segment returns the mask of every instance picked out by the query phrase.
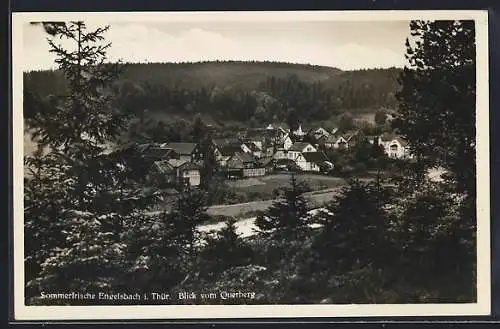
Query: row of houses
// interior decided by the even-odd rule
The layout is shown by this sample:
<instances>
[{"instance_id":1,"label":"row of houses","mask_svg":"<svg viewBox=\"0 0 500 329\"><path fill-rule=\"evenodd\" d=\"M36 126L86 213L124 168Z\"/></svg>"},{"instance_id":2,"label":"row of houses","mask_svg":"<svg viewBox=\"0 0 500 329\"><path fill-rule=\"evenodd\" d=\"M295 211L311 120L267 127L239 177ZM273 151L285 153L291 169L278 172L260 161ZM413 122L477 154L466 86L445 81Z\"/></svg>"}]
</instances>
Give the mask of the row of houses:
<instances>
[{"instance_id":1,"label":"row of houses","mask_svg":"<svg viewBox=\"0 0 500 329\"><path fill-rule=\"evenodd\" d=\"M380 145L388 156L394 158L411 158L407 143L401 138L397 136L363 136L360 130L340 133L337 128L329 132L320 126L305 132L300 124L296 130L287 130L281 127L269 126L265 128L246 130L235 138L213 139L212 144L216 161L220 171L225 173L228 178L263 176L277 169L291 169L316 172L332 169L335 165L330 162L323 149L348 149L354 147L360 140L366 140L372 144ZM171 143L139 145L139 149L145 159L150 160L152 167L152 172L166 183L185 184L196 186L200 184L200 171L203 159L200 144L196 143L171 142Z\"/></svg>"}]
</instances>

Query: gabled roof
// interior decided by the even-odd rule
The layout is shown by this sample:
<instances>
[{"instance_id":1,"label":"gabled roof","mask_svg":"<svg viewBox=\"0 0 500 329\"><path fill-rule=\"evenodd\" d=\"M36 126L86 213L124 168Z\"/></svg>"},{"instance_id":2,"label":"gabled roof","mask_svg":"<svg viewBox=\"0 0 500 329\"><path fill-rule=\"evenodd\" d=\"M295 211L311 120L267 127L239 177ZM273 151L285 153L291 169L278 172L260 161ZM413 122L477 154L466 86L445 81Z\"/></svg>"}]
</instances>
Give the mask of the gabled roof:
<instances>
[{"instance_id":1,"label":"gabled roof","mask_svg":"<svg viewBox=\"0 0 500 329\"><path fill-rule=\"evenodd\" d=\"M324 152L304 152L302 154L306 161L309 162L320 163L326 161L330 161Z\"/></svg>"},{"instance_id":2,"label":"gabled roof","mask_svg":"<svg viewBox=\"0 0 500 329\"><path fill-rule=\"evenodd\" d=\"M308 145L312 145L310 143L304 142L295 142L289 150L290 151L295 151L302 152Z\"/></svg>"},{"instance_id":3,"label":"gabled roof","mask_svg":"<svg viewBox=\"0 0 500 329\"><path fill-rule=\"evenodd\" d=\"M173 150L172 149L168 149L162 148L155 146L151 146L147 148L146 148L141 152L143 156L147 158L160 159L165 159L169 157L173 152Z\"/></svg>"},{"instance_id":4,"label":"gabled roof","mask_svg":"<svg viewBox=\"0 0 500 329\"><path fill-rule=\"evenodd\" d=\"M190 161L184 160L175 159L171 159L167 161L173 168L177 168Z\"/></svg>"},{"instance_id":5,"label":"gabled roof","mask_svg":"<svg viewBox=\"0 0 500 329\"><path fill-rule=\"evenodd\" d=\"M347 131L343 133L342 132L342 137L348 141L350 141L353 137L357 136L360 132L359 130L355 130L353 131Z\"/></svg>"},{"instance_id":6,"label":"gabled roof","mask_svg":"<svg viewBox=\"0 0 500 329\"><path fill-rule=\"evenodd\" d=\"M313 129L312 128L311 133L314 135L324 135L328 136L331 134L325 128L321 127L317 127Z\"/></svg>"},{"instance_id":7,"label":"gabled roof","mask_svg":"<svg viewBox=\"0 0 500 329\"><path fill-rule=\"evenodd\" d=\"M162 160L160 161L155 161L152 166L157 171L162 174L171 173L174 169L170 163L166 160Z\"/></svg>"},{"instance_id":8,"label":"gabled roof","mask_svg":"<svg viewBox=\"0 0 500 329\"><path fill-rule=\"evenodd\" d=\"M245 163L252 163L256 162L253 156L247 153L241 152L234 154L230 159L229 159L227 164L229 168L238 169L243 169ZM236 162L233 161L237 160L236 161Z\"/></svg>"},{"instance_id":9,"label":"gabled roof","mask_svg":"<svg viewBox=\"0 0 500 329\"><path fill-rule=\"evenodd\" d=\"M189 155L193 153L196 148L197 144L195 143L188 143L176 142L172 142L174 143L169 143L165 146L173 150L177 153L183 155Z\"/></svg>"}]
</instances>

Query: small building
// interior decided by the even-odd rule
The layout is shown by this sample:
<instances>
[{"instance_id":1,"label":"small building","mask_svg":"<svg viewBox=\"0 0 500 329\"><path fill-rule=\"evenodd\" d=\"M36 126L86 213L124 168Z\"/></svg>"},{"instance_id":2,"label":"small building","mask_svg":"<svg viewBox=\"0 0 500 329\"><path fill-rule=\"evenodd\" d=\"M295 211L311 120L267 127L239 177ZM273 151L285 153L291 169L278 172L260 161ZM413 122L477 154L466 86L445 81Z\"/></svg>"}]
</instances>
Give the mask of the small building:
<instances>
[{"instance_id":1,"label":"small building","mask_svg":"<svg viewBox=\"0 0 500 329\"><path fill-rule=\"evenodd\" d=\"M317 150L314 146L309 143L305 142L295 142L287 151L287 158L295 161L295 160L301 153L308 152L316 152Z\"/></svg>"},{"instance_id":2,"label":"small building","mask_svg":"<svg viewBox=\"0 0 500 329\"><path fill-rule=\"evenodd\" d=\"M177 181L176 172L175 168L166 160L161 160L153 162L151 166L148 176L150 181L159 186L165 187L166 186L175 186Z\"/></svg>"},{"instance_id":3,"label":"small building","mask_svg":"<svg viewBox=\"0 0 500 329\"><path fill-rule=\"evenodd\" d=\"M351 131L345 132L341 134L332 135L332 136L336 136L331 140L334 140L333 144L331 144L331 147L337 149L347 149L352 147L355 146L358 141L362 136L359 130L355 131Z\"/></svg>"},{"instance_id":4,"label":"small building","mask_svg":"<svg viewBox=\"0 0 500 329\"><path fill-rule=\"evenodd\" d=\"M227 165L227 161L234 155L239 152L243 151L241 146L236 144L232 144L234 145L227 145L223 146L218 149L218 154L217 161L219 165L219 166L224 167Z\"/></svg>"},{"instance_id":5,"label":"small building","mask_svg":"<svg viewBox=\"0 0 500 329\"><path fill-rule=\"evenodd\" d=\"M318 127L318 128L311 130L310 135L316 140L318 140L329 137L330 135L330 133L328 131L321 127Z\"/></svg>"},{"instance_id":6,"label":"small building","mask_svg":"<svg viewBox=\"0 0 500 329\"><path fill-rule=\"evenodd\" d=\"M176 159L187 161L193 161L197 156L199 151L198 148L198 144L196 143L173 142L172 142L170 143L165 143L162 147L173 150Z\"/></svg>"},{"instance_id":7,"label":"small building","mask_svg":"<svg viewBox=\"0 0 500 329\"><path fill-rule=\"evenodd\" d=\"M304 171L312 171L319 172L323 168L324 168L330 164L328 157L326 156L324 152L318 152L305 152L300 154L295 161L300 168Z\"/></svg>"},{"instance_id":8,"label":"small building","mask_svg":"<svg viewBox=\"0 0 500 329\"><path fill-rule=\"evenodd\" d=\"M413 158L408 145L408 142L398 135L394 137L385 139L386 138L381 138L381 144L384 148L386 155L391 158L400 159L409 159Z\"/></svg>"},{"instance_id":9,"label":"small building","mask_svg":"<svg viewBox=\"0 0 500 329\"><path fill-rule=\"evenodd\" d=\"M262 157L263 153L261 148L254 142L250 141L250 142L243 143L241 147L244 152L247 153L251 154L255 157L258 158Z\"/></svg>"},{"instance_id":10,"label":"small building","mask_svg":"<svg viewBox=\"0 0 500 329\"><path fill-rule=\"evenodd\" d=\"M185 185L192 186L199 186L201 181L200 167L201 166L193 162L185 162L175 169L177 169L177 176L180 183Z\"/></svg>"},{"instance_id":11,"label":"small building","mask_svg":"<svg viewBox=\"0 0 500 329\"><path fill-rule=\"evenodd\" d=\"M257 161L251 154L242 152L238 152L232 156L227 160L226 170L229 177L248 177L261 176L265 175L266 171L265 167L261 167Z\"/></svg>"}]
</instances>

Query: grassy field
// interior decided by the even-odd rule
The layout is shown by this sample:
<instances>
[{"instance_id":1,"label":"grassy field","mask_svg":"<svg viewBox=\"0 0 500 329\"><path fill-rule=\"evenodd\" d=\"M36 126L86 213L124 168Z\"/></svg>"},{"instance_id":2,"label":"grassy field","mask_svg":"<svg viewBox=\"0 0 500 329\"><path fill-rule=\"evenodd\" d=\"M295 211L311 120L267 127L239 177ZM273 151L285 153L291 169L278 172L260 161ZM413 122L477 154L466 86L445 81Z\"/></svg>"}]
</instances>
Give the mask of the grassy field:
<instances>
[{"instance_id":1,"label":"grassy field","mask_svg":"<svg viewBox=\"0 0 500 329\"><path fill-rule=\"evenodd\" d=\"M290 174L276 174L255 178L250 178L234 181L228 181L228 185L236 192L267 194L271 195L274 190L278 188L288 186L290 181ZM343 178L314 174L300 174L296 176L297 181L306 183L312 191L328 189L344 185L346 183Z\"/></svg>"}]
</instances>

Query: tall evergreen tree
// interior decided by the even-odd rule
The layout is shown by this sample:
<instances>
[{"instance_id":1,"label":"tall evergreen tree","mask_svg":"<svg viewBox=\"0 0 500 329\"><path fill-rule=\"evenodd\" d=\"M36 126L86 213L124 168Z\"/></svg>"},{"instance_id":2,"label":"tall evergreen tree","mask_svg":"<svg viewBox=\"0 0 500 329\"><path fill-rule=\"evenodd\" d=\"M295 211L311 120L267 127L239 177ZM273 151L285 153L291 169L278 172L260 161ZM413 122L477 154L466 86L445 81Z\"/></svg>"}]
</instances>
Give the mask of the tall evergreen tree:
<instances>
[{"instance_id":1,"label":"tall evergreen tree","mask_svg":"<svg viewBox=\"0 0 500 329\"><path fill-rule=\"evenodd\" d=\"M400 76L401 90L396 96L400 102L399 115L393 125L407 138L412 151L424 166L442 166L450 170L458 189L475 198L475 139L476 63L475 36L474 21L412 21L410 25L412 41L407 39L406 44L407 52L406 57L409 63Z\"/></svg>"},{"instance_id":2,"label":"tall evergreen tree","mask_svg":"<svg viewBox=\"0 0 500 329\"><path fill-rule=\"evenodd\" d=\"M388 190L382 186L380 179L377 183L364 183L354 180L326 207L326 211L320 211L315 217L315 221L322 225L322 230L316 239L313 247L324 262L330 266L330 270L351 270L353 266L357 264L361 266L374 263L378 265L388 259L385 250L384 236L387 226L384 206L388 199Z\"/></svg>"},{"instance_id":3,"label":"tall evergreen tree","mask_svg":"<svg viewBox=\"0 0 500 329\"><path fill-rule=\"evenodd\" d=\"M281 199L274 201L272 206L264 213L259 215L256 219L255 223L259 231L276 238L283 238L296 239L302 236L307 231L309 222L309 215L307 209L307 203L303 194L307 191L307 186L302 182L297 182L296 176L292 174L290 180L290 185L281 190Z\"/></svg>"},{"instance_id":4,"label":"tall evergreen tree","mask_svg":"<svg viewBox=\"0 0 500 329\"><path fill-rule=\"evenodd\" d=\"M25 159L25 167L28 173L25 179L25 254L27 295L35 295L39 291L95 291L112 288L119 279L127 263L121 238L127 227L127 223L138 218L142 209L146 209L153 200L153 196L130 179L130 171L122 149L113 144L114 139L126 125L129 117L114 107L111 86L120 72L118 64L106 64L106 52L110 44L102 44L104 34L109 27L88 31L83 21L47 25L52 38L48 39L51 51L57 56L56 62L68 83L68 94L52 96L52 100L37 107L36 101L24 105L34 109L26 109L25 124L39 142L39 148L45 150ZM66 49L55 43L57 38L73 41L74 49Z\"/></svg>"}]
</instances>

